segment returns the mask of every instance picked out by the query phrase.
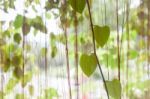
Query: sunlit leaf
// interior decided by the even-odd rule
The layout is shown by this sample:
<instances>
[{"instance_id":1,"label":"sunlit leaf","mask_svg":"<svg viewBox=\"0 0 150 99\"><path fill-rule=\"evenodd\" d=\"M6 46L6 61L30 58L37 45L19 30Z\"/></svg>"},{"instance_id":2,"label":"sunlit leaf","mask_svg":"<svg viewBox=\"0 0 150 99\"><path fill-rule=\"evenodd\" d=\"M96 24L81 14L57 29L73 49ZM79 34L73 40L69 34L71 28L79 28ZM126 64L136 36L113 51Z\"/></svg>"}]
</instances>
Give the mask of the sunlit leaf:
<instances>
[{"instance_id":1,"label":"sunlit leaf","mask_svg":"<svg viewBox=\"0 0 150 99\"><path fill-rule=\"evenodd\" d=\"M105 26L101 27L97 25L94 26L94 31L95 37L97 44L101 46L102 47L105 45L108 39L110 34L110 30L108 26Z\"/></svg>"},{"instance_id":2,"label":"sunlit leaf","mask_svg":"<svg viewBox=\"0 0 150 99\"><path fill-rule=\"evenodd\" d=\"M56 89L52 88L49 88L45 90L45 93L48 98L49 99L53 99L54 97L58 97L58 94Z\"/></svg>"},{"instance_id":3,"label":"sunlit leaf","mask_svg":"<svg viewBox=\"0 0 150 99\"><path fill-rule=\"evenodd\" d=\"M34 86L30 85L29 88L29 92L32 97L34 94Z\"/></svg>"},{"instance_id":4,"label":"sunlit leaf","mask_svg":"<svg viewBox=\"0 0 150 99\"><path fill-rule=\"evenodd\" d=\"M69 2L72 8L77 12L82 13L84 9L86 4L85 0L69 0Z\"/></svg>"},{"instance_id":5,"label":"sunlit leaf","mask_svg":"<svg viewBox=\"0 0 150 99\"><path fill-rule=\"evenodd\" d=\"M21 80L22 86L23 87L25 87L26 86L29 81L30 83L30 81L32 78L32 74L33 73L29 72L25 74Z\"/></svg>"},{"instance_id":6,"label":"sunlit leaf","mask_svg":"<svg viewBox=\"0 0 150 99\"><path fill-rule=\"evenodd\" d=\"M21 15L17 15L14 22L14 26L16 29L21 27L23 23L23 17Z\"/></svg>"},{"instance_id":7,"label":"sunlit leaf","mask_svg":"<svg viewBox=\"0 0 150 99\"><path fill-rule=\"evenodd\" d=\"M108 90L109 95L114 99L120 99L121 95L121 84L119 80L115 79L111 81L106 81L106 83Z\"/></svg>"},{"instance_id":8,"label":"sunlit leaf","mask_svg":"<svg viewBox=\"0 0 150 99\"><path fill-rule=\"evenodd\" d=\"M134 59L134 58L138 57L138 52L135 50L129 50L129 57L130 59Z\"/></svg>"},{"instance_id":9,"label":"sunlit leaf","mask_svg":"<svg viewBox=\"0 0 150 99\"><path fill-rule=\"evenodd\" d=\"M92 75L95 70L97 66L97 64L96 57L94 53L93 53L89 55L87 54L82 54L80 58L80 66L85 75L89 76L88 77Z\"/></svg>"},{"instance_id":10,"label":"sunlit leaf","mask_svg":"<svg viewBox=\"0 0 150 99\"><path fill-rule=\"evenodd\" d=\"M17 95L16 93L15 99L28 99L26 95L22 93L18 93Z\"/></svg>"},{"instance_id":11,"label":"sunlit leaf","mask_svg":"<svg viewBox=\"0 0 150 99\"><path fill-rule=\"evenodd\" d=\"M10 78L7 84L6 85L5 90L7 93L11 92L16 85L17 85L18 81L18 80L14 78Z\"/></svg>"}]
</instances>

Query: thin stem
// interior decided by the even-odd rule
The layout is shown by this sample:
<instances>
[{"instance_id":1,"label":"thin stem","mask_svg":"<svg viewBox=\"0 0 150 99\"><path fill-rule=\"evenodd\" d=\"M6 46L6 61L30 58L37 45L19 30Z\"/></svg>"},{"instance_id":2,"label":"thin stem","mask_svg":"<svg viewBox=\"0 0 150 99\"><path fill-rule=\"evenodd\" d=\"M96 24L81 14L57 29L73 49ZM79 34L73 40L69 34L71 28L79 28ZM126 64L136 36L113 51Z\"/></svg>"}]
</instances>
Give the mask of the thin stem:
<instances>
[{"instance_id":1,"label":"thin stem","mask_svg":"<svg viewBox=\"0 0 150 99\"><path fill-rule=\"evenodd\" d=\"M66 16L66 20L64 29L65 37L65 41L66 39L65 43L66 55L67 71L67 77L68 81L69 93L69 99L72 99L72 92L71 91L72 87L71 89L70 75L70 70L69 59L69 55L68 42L67 28L67 14ZM66 2L67 4L66 0L64 0L64 3L65 9L63 9L67 12L64 13L68 12L66 10L67 10L67 6Z\"/></svg>"},{"instance_id":2,"label":"thin stem","mask_svg":"<svg viewBox=\"0 0 150 99\"><path fill-rule=\"evenodd\" d=\"M77 29L78 23L77 18L76 11L74 11L74 19L75 33L75 41L74 45L75 49L75 63L76 69L75 67L76 71L76 87L77 97L75 98L79 99L79 85L78 81L79 83L78 76L78 32L77 34L78 30L78 27ZM75 8L76 6L76 1L75 3Z\"/></svg>"},{"instance_id":3,"label":"thin stem","mask_svg":"<svg viewBox=\"0 0 150 99\"><path fill-rule=\"evenodd\" d=\"M148 77L150 76L149 73L150 72L149 63L150 59L149 52L150 38L149 28L150 26L150 9L149 4L150 6L150 1L147 1L147 6L148 12L147 21L148 19L147 32L147 67L148 71L147 69Z\"/></svg>"},{"instance_id":4,"label":"thin stem","mask_svg":"<svg viewBox=\"0 0 150 99\"><path fill-rule=\"evenodd\" d=\"M129 44L130 40L129 29L129 1L127 0L126 7L126 25L127 39L127 64L126 62L127 66L127 71L126 69L127 77L127 84L128 82L128 73L129 59L129 54L130 44L129 46L130 42ZM128 85L127 87L127 97L128 95Z\"/></svg>"},{"instance_id":5,"label":"thin stem","mask_svg":"<svg viewBox=\"0 0 150 99\"><path fill-rule=\"evenodd\" d=\"M93 26L92 17L90 9L90 5L88 0L86 0L87 6L88 6L88 10L90 18L90 22L92 34L93 45L94 53L96 57L96 59L100 72L102 76L102 79L104 83L105 88L107 95L108 99L109 99L109 95L106 83L102 70L101 65L100 65L98 57L96 51L95 37Z\"/></svg>"},{"instance_id":6,"label":"thin stem","mask_svg":"<svg viewBox=\"0 0 150 99\"><path fill-rule=\"evenodd\" d=\"M120 40L119 35L119 22L118 9L118 0L116 0L116 11L117 25L117 50L118 64L118 78L120 81L120 49L119 38Z\"/></svg>"}]
</instances>

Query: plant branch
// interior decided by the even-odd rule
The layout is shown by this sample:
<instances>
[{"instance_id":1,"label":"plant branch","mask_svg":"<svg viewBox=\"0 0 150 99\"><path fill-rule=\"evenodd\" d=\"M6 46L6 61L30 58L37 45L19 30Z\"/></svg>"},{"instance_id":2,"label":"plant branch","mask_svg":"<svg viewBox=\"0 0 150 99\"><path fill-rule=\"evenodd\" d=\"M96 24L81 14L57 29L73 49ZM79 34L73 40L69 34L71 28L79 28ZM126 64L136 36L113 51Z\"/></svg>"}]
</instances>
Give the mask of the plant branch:
<instances>
[{"instance_id":1,"label":"plant branch","mask_svg":"<svg viewBox=\"0 0 150 99\"><path fill-rule=\"evenodd\" d=\"M101 65L100 65L98 57L96 51L95 37L93 26L92 17L90 9L90 5L88 0L86 0L87 6L88 6L88 10L90 18L90 22L92 34L92 38L93 42L94 53L96 57L96 59L100 72L102 76L102 78L105 88L107 95L108 99L109 99L109 95L106 83L102 70Z\"/></svg>"}]
</instances>

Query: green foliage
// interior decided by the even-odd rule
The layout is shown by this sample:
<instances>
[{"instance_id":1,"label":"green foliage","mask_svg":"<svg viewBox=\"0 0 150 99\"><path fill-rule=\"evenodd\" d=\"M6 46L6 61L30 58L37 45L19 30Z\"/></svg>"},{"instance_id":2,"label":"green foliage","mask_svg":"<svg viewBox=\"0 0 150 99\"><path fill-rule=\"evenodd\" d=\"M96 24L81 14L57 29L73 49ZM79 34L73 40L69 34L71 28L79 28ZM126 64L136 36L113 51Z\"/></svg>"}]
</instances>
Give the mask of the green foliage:
<instances>
[{"instance_id":1,"label":"green foliage","mask_svg":"<svg viewBox=\"0 0 150 99\"><path fill-rule=\"evenodd\" d=\"M108 90L109 95L114 99L120 99L121 95L121 84L119 80L115 79L111 80L113 81L106 81L106 83Z\"/></svg>"},{"instance_id":2,"label":"green foliage","mask_svg":"<svg viewBox=\"0 0 150 99\"><path fill-rule=\"evenodd\" d=\"M48 99L51 99L59 97L58 96L57 90L53 88L49 88L45 90L45 97L46 95Z\"/></svg>"},{"instance_id":3,"label":"green foliage","mask_svg":"<svg viewBox=\"0 0 150 99\"><path fill-rule=\"evenodd\" d=\"M15 33L14 36L14 41L19 44L21 40L22 39L20 34L19 33Z\"/></svg>"},{"instance_id":4,"label":"green foliage","mask_svg":"<svg viewBox=\"0 0 150 99\"><path fill-rule=\"evenodd\" d=\"M18 82L18 80L14 78L10 78L8 82L5 87L5 91L6 93L10 93L14 88L17 84Z\"/></svg>"},{"instance_id":5,"label":"green foliage","mask_svg":"<svg viewBox=\"0 0 150 99\"><path fill-rule=\"evenodd\" d=\"M29 93L32 97L34 94L34 86L30 85L28 89L29 91Z\"/></svg>"},{"instance_id":6,"label":"green foliage","mask_svg":"<svg viewBox=\"0 0 150 99\"><path fill-rule=\"evenodd\" d=\"M129 58L132 59L137 58L138 54L139 53L135 50L129 50Z\"/></svg>"},{"instance_id":7,"label":"green foliage","mask_svg":"<svg viewBox=\"0 0 150 99\"><path fill-rule=\"evenodd\" d=\"M15 99L28 99L25 94L21 93L17 94L16 93Z\"/></svg>"},{"instance_id":8,"label":"green foliage","mask_svg":"<svg viewBox=\"0 0 150 99\"><path fill-rule=\"evenodd\" d=\"M94 28L94 33L96 41L98 45L99 46L103 47L107 41L109 37L110 33L110 30L108 26L105 26L101 27L97 25L95 25Z\"/></svg>"},{"instance_id":9,"label":"green foliage","mask_svg":"<svg viewBox=\"0 0 150 99\"><path fill-rule=\"evenodd\" d=\"M82 13L85 7L86 3L85 1L87 0L69 0L69 2L74 11L81 13Z\"/></svg>"},{"instance_id":10,"label":"green foliage","mask_svg":"<svg viewBox=\"0 0 150 99\"><path fill-rule=\"evenodd\" d=\"M32 77L32 73L30 72L29 72L25 74L24 75L21 79L22 88L23 86L24 88L27 84L27 83L31 81Z\"/></svg>"},{"instance_id":11,"label":"green foliage","mask_svg":"<svg viewBox=\"0 0 150 99\"><path fill-rule=\"evenodd\" d=\"M16 29L21 27L23 23L23 16L19 15L17 15L14 22L14 26Z\"/></svg>"},{"instance_id":12,"label":"green foliage","mask_svg":"<svg viewBox=\"0 0 150 99\"><path fill-rule=\"evenodd\" d=\"M92 75L95 70L97 66L97 62L96 57L94 53L90 53L92 54L87 55L89 54L82 54L80 57L80 66L85 75L89 77L90 76Z\"/></svg>"},{"instance_id":13,"label":"green foliage","mask_svg":"<svg viewBox=\"0 0 150 99\"><path fill-rule=\"evenodd\" d=\"M19 78L23 77L23 70L19 67L15 67L14 71L13 72L14 77L16 77L17 79L21 79Z\"/></svg>"}]
</instances>

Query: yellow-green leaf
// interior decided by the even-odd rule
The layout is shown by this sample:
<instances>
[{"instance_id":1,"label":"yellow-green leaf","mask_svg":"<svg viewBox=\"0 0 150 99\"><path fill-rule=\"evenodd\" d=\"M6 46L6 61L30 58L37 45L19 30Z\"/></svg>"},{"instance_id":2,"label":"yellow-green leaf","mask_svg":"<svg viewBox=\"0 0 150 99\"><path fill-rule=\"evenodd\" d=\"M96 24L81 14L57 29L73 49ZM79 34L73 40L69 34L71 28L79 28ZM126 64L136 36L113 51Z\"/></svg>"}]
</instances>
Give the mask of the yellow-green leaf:
<instances>
[{"instance_id":1,"label":"yellow-green leaf","mask_svg":"<svg viewBox=\"0 0 150 99\"><path fill-rule=\"evenodd\" d=\"M85 0L69 0L69 2L71 6L73 9L74 10L77 12L82 13L84 9L86 4Z\"/></svg>"},{"instance_id":2,"label":"yellow-green leaf","mask_svg":"<svg viewBox=\"0 0 150 99\"><path fill-rule=\"evenodd\" d=\"M104 46L108 39L110 34L110 30L108 26L105 26L101 27L97 25L95 25L94 28L95 39L98 45L102 47Z\"/></svg>"},{"instance_id":3,"label":"yellow-green leaf","mask_svg":"<svg viewBox=\"0 0 150 99\"><path fill-rule=\"evenodd\" d=\"M19 33L15 33L14 36L14 41L19 44L21 40L21 35Z\"/></svg>"},{"instance_id":4,"label":"yellow-green leaf","mask_svg":"<svg viewBox=\"0 0 150 99\"><path fill-rule=\"evenodd\" d=\"M97 64L96 57L94 53L93 53L89 55L87 54L82 54L80 58L80 66L85 75L89 76L88 77L93 74L93 73L95 70L97 66Z\"/></svg>"},{"instance_id":5,"label":"yellow-green leaf","mask_svg":"<svg viewBox=\"0 0 150 99\"><path fill-rule=\"evenodd\" d=\"M109 95L114 99L120 99L121 95L121 84L119 80L115 79L111 81L106 81L106 83L108 90Z\"/></svg>"}]
</instances>

